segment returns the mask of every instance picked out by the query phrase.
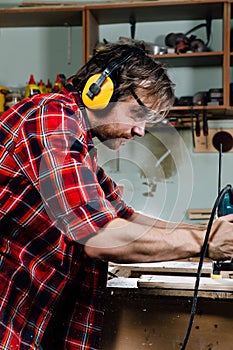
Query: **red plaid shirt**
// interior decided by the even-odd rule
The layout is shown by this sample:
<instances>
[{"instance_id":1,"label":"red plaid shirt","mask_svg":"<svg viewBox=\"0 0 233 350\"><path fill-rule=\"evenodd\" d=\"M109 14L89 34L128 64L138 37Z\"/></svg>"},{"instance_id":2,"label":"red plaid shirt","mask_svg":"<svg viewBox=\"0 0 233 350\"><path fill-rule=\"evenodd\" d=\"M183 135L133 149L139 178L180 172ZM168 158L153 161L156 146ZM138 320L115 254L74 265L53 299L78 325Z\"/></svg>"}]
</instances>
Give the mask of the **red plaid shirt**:
<instances>
[{"instance_id":1,"label":"red plaid shirt","mask_svg":"<svg viewBox=\"0 0 233 350\"><path fill-rule=\"evenodd\" d=\"M0 349L9 350L37 350L48 324L44 339L48 349L64 349L68 350L83 349L99 349L103 312L103 303L107 272L107 263L89 258L84 252L83 243L108 222L117 217L129 218L134 211L125 205L115 184L97 165L97 159L88 124L79 102L79 94L69 85L58 94L37 95L18 104L3 114L0 121L0 283Z\"/></svg>"}]
</instances>

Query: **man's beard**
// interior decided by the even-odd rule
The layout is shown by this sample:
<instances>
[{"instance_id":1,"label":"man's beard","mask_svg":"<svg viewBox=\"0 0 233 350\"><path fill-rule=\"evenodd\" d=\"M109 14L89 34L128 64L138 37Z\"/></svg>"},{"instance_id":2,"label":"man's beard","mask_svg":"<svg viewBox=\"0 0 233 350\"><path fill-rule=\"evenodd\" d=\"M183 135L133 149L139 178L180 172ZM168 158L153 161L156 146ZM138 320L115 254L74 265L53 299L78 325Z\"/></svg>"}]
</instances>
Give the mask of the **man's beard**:
<instances>
[{"instance_id":1,"label":"man's beard","mask_svg":"<svg viewBox=\"0 0 233 350\"><path fill-rule=\"evenodd\" d=\"M109 127L108 125L104 125L93 129L93 136L97 137L105 146L109 148L114 150L118 149L121 145L122 143L122 139L127 139L129 138L125 135L121 133L118 134L117 129L117 124L114 130L112 125Z\"/></svg>"}]
</instances>

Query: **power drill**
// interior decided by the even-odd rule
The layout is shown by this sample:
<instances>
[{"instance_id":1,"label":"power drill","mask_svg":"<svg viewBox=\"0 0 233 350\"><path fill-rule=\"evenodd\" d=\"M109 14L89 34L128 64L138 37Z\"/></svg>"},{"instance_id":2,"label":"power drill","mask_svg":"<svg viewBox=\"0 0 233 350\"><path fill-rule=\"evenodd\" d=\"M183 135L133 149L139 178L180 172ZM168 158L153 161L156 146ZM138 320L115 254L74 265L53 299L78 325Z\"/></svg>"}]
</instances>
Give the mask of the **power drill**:
<instances>
[{"instance_id":1,"label":"power drill","mask_svg":"<svg viewBox=\"0 0 233 350\"><path fill-rule=\"evenodd\" d=\"M228 184L225 188L226 191L223 197L218 206L217 211L217 216L219 217L230 214L233 214L233 190L232 186ZM213 262L213 270L212 277L215 278L221 278L221 271L233 271L233 259L229 260L231 261L217 261ZM221 183L221 171L222 149L222 145L220 145L219 156L219 191L220 193Z\"/></svg>"},{"instance_id":2,"label":"power drill","mask_svg":"<svg viewBox=\"0 0 233 350\"><path fill-rule=\"evenodd\" d=\"M218 207L217 213L219 218L220 217L225 215L232 214L233 212L233 189L231 185L227 185L229 188L223 197L223 198L220 203Z\"/></svg>"},{"instance_id":3,"label":"power drill","mask_svg":"<svg viewBox=\"0 0 233 350\"><path fill-rule=\"evenodd\" d=\"M218 206L217 211L217 213L218 217L219 217L233 213L233 190L232 186L228 184L225 188L225 193L221 201ZM219 166L218 173L219 171L218 178L218 194L220 194L221 189L222 165L222 145L220 142L219 147Z\"/></svg>"}]
</instances>

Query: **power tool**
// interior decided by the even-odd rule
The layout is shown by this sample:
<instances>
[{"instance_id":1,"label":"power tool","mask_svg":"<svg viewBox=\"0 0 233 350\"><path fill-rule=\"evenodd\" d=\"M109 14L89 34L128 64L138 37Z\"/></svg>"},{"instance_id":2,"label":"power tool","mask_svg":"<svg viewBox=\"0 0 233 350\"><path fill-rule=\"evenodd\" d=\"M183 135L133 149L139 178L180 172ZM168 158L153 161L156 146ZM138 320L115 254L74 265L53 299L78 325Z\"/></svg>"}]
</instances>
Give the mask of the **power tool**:
<instances>
[{"instance_id":1,"label":"power tool","mask_svg":"<svg viewBox=\"0 0 233 350\"><path fill-rule=\"evenodd\" d=\"M224 216L225 215L232 214L233 212L233 189L231 185L228 185L229 189L228 190L225 194L222 200L219 205L218 210L218 217Z\"/></svg>"},{"instance_id":2,"label":"power tool","mask_svg":"<svg viewBox=\"0 0 233 350\"><path fill-rule=\"evenodd\" d=\"M225 188L226 190L224 195L218 206L217 211L217 216L219 217L230 214L233 214L233 189L231 185L227 185ZM231 261L214 261L213 264L213 270L212 277L215 278L221 278L221 271L233 271L233 259L229 260ZM218 191L220 194L221 185L222 163L222 144L220 144L219 151L219 178Z\"/></svg>"},{"instance_id":3,"label":"power tool","mask_svg":"<svg viewBox=\"0 0 233 350\"><path fill-rule=\"evenodd\" d=\"M233 213L233 189L231 185L228 185L221 189L221 172L222 168L221 164L222 158L222 144L218 145L219 155L219 174L218 195L214 204L207 227L206 233L200 254L200 258L197 271L196 281L194 287L194 292L189 322L183 342L182 342L180 350L185 350L191 331L193 323L196 310L198 294L200 280L203 263L207 252L208 247L208 243L211 231L212 225L217 213L217 217ZM217 261L213 262L213 268L211 276L213 278L222 278L221 271L233 271L233 258L229 261Z\"/></svg>"}]
</instances>

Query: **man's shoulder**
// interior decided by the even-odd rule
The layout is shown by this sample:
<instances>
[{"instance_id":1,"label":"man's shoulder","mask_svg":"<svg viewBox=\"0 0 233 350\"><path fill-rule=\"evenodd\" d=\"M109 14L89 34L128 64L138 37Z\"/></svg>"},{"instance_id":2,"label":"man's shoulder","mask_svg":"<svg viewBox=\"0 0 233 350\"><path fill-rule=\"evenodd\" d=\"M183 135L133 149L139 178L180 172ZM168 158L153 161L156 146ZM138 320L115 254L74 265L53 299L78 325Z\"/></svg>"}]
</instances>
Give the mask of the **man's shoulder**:
<instances>
[{"instance_id":1,"label":"man's shoulder","mask_svg":"<svg viewBox=\"0 0 233 350\"><path fill-rule=\"evenodd\" d=\"M44 94L38 94L31 97L31 102L35 104L33 105L41 106L51 104L58 104L66 106L66 108L78 109L78 106L76 102L74 96L73 98L71 94L57 93L48 93Z\"/></svg>"}]
</instances>

